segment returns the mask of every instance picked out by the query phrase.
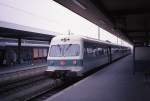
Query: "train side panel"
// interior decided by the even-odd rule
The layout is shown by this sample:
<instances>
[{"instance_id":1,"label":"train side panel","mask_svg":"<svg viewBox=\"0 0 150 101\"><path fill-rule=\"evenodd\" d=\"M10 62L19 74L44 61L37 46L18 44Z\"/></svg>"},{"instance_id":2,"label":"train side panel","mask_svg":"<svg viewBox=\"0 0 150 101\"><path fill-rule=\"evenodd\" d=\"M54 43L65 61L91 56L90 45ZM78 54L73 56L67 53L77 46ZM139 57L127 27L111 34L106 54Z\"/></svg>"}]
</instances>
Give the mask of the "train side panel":
<instances>
[{"instance_id":1,"label":"train side panel","mask_svg":"<svg viewBox=\"0 0 150 101\"><path fill-rule=\"evenodd\" d=\"M118 59L131 53L130 52L129 50L131 50L127 47L119 46L112 46L111 49L111 53L112 59L111 57L112 60L111 61L117 60Z\"/></svg>"},{"instance_id":2,"label":"train side panel","mask_svg":"<svg viewBox=\"0 0 150 101\"><path fill-rule=\"evenodd\" d=\"M86 41L84 41L84 53L83 53L84 55L83 60L83 64L84 72L88 71L95 68L96 67L106 64L109 62L108 49L108 47L104 45L100 45L102 44Z\"/></svg>"},{"instance_id":3,"label":"train side panel","mask_svg":"<svg viewBox=\"0 0 150 101\"><path fill-rule=\"evenodd\" d=\"M77 74L77 76L81 76L85 73L95 68L96 67L102 66L102 65L110 63L115 60L123 56L127 55L128 49L125 47L117 45L110 43L103 42L99 40L87 38L83 38L70 35L69 36L65 35L63 36L59 36L52 39L50 46L50 48L47 60L48 64L48 68L46 71L48 72L61 73L61 72L66 74L69 72L73 72ZM73 53L72 52L76 54L76 52L81 54L75 55L68 55ZM78 48L76 47L75 49L75 46L79 46ZM72 50L73 51L68 51L68 50ZM55 49L52 48L56 47L55 48ZM80 50L79 48L80 46Z\"/></svg>"}]
</instances>

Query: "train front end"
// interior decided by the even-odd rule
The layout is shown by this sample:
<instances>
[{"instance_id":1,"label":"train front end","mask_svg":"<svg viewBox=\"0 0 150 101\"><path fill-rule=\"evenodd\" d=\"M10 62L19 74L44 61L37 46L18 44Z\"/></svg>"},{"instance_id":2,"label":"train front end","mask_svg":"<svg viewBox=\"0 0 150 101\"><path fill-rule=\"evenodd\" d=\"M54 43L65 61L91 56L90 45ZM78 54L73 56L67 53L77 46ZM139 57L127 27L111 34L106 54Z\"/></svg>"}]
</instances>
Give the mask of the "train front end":
<instances>
[{"instance_id":1,"label":"train front end","mask_svg":"<svg viewBox=\"0 0 150 101\"><path fill-rule=\"evenodd\" d=\"M58 36L52 39L49 49L49 53L47 58L48 66L47 70L46 71L52 74L54 74L58 76L76 76L82 76L83 63L82 44L82 39L75 36L71 36L67 35L69 36Z\"/></svg>"}]
</instances>

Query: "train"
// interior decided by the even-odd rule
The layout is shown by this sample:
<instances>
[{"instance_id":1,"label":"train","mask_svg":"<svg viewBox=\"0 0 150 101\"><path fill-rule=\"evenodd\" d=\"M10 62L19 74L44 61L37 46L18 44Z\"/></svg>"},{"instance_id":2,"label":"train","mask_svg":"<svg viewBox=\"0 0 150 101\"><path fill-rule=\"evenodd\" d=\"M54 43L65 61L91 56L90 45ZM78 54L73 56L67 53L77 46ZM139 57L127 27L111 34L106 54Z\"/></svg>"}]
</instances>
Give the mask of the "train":
<instances>
[{"instance_id":1,"label":"train","mask_svg":"<svg viewBox=\"0 0 150 101\"><path fill-rule=\"evenodd\" d=\"M25 39L21 39L20 57L20 62L19 64L18 55L19 51L18 46L18 41L17 39L9 38L0 38L0 67L19 66L17 65L27 65L45 63L45 64L47 63L47 59L48 49L50 42L48 41L29 40Z\"/></svg>"},{"instance_id":2,"label":"train","mask_svg":"<svg viewBox=\"0 0 150 101\"><path fill-rule=\"evenodd\" d=\"M47 63L48 67L46 71L48 73L53 76L56 75L59 77L61 76L70 77L80 77L84 76L87 72L95 68L112 62L122 57L130 54L131 52L131 48L114 44L109 42L102 41L95 39L86 37L82 37L75 35L60 35L53 38L52 39L49 48L49 50L47 58Z\"/></svg>"}]
</instances>

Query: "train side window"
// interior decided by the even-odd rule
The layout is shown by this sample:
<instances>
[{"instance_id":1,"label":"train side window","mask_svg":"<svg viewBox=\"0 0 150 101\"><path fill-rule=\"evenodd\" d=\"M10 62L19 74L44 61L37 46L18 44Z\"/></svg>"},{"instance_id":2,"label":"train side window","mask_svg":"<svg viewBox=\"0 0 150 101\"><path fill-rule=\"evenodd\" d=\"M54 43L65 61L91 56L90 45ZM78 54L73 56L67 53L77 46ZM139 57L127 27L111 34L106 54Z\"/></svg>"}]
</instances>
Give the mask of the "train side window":
<instances>
[{"instance_id":1,"label":"train side window","mask_svg":"<svg viewBox=\"0 0 150 101\"><path fill-rule=\"evenodd\" d=\"M98 52L100 56L103 55L103 50L100 46L98 49Z\"/></svg>"},{"instance_id":2,"label":"train side window","mask_svg":"<svg viewBox=\"0 0 150 101\"><path fill-rule=\"evenodd\" d=\"M107 55L108 54L107 49L106 47L104 50L104 55Z\"/></svg>"},{"instance_id":3,"label":"train side window","mask_svg":"<svg viewBox=\"0 0 150 101\"><path fill-rule=\"evenodd\" d=\"M84 55L87 55L87 50L84 46Z\"/></svg>"}]
</instances>

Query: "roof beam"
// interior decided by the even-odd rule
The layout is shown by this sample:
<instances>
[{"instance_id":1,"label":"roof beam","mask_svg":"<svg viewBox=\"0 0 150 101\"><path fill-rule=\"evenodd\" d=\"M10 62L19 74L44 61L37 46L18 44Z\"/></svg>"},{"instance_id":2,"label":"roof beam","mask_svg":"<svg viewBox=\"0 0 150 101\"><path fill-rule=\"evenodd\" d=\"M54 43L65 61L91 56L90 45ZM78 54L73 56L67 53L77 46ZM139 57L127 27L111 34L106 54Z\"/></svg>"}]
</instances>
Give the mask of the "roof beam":
<instances>
[{"instance_id":1,"label":"roof beam","mask_svg":"<svg viewBox=\"0 0 150 101\"><path fill-rule=\"evenodd\" d=\"M124 32L128 33L132 33L139 32L137 33L142 32L150 32L150 29L146 28L148 29L129 29L119 28L115 27L115 29L118 29Z\"/></svg>"},{"instance_id":2,"label":"roof beam","mask_svg":"<svg viewBox=\"0 0 150 101\"><path fill-rule=\"evenodd\" d=\"M108 19L114 24L115 24L115 20L110 14L104 5L100 0L91 0L92 3L104 14L107 18Z\"/></svg>"},{"instance_id":3,"label":"roof beam","mask_svg":"<svg viewBox=\"0 0 150 101\"><path fill-rule=\"evenodd\" d=\"M40 33L30 32L19 30L6 28L0 27L0 37L13 38L17 38L15 39L19 38L26 39L44 41L50 41L53 36L51 35L42 34Z\"/></svg>"},{"instance_id":4,"label":"roof beam","mask_svg":"<svg viewBox=\"0 0 150 101\"><path fill-rule=\"evenodd\" d=\"M133 15L137 15L150 14L150 9L144 8L139 8L137 9L128 9L118 10L114 10L110 11L110 14L114 16L122 16Z\"/></svg>"}]
</instances>

